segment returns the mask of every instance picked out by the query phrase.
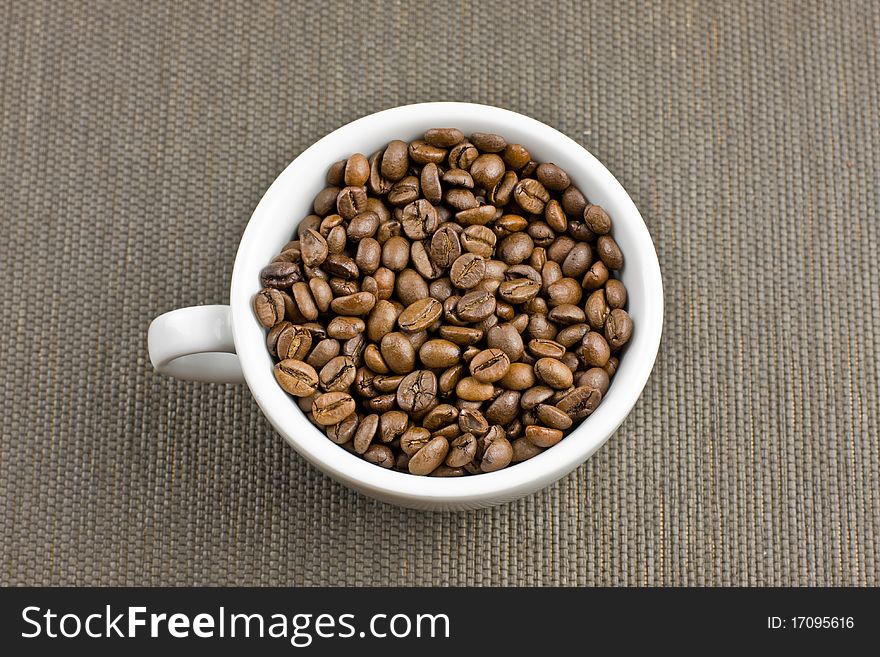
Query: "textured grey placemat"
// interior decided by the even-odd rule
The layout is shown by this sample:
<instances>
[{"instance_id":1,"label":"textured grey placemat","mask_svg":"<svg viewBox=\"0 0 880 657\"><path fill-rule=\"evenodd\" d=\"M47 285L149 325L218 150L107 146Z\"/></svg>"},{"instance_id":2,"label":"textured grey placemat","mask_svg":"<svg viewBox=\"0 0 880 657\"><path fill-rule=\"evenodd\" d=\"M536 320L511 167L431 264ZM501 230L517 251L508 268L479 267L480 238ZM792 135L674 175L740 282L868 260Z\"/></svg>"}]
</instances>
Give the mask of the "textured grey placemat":
<instances>
[{"instance_id":1,"label":"textured grey placemat","mask_svg":"<svg viewBox=\"0 0 880 657\"><path fill-rule=\"evenodd\" d=\"M80 4L0 1L0 283L3 389L0 413L0 582L6 584L426 584L489 585L597 584L662 585L880 584L880 387L880 303L878 181L880 174L880 3L634 2L327 3L227 5L200 2ZM428 100L466 100L505 106L553 125L590 149L615 173L640 207L658 247L666 291L667 317L658 365L638 406L613 439L587 464L546 492L500 508L464 514L427 514L388 507L356 495L312 469L277 437L244 388L179 383L153 374L145 353L146 328L153 315L183 305L225 302L237 240L261 193L288 162L315 140L347 121L389 106Z\"/></svg>"}]
</instances>

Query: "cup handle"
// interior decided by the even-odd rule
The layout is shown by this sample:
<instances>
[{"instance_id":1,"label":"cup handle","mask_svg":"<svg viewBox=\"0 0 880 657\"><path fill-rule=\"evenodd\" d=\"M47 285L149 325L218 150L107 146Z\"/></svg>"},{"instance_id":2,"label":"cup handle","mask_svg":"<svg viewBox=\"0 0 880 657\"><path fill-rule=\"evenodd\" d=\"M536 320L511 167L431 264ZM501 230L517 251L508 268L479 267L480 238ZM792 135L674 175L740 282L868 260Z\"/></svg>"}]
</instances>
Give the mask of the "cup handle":
<instances>
[{"instance_id":1,"label":"cup handle","mask_svg":"<svg viewBox=\"0 0 880 657\"><path fill-rule=\"evenodd\" d=\"M235 350L231 327L231 308L227 305L207 305L177 309L159 316L152 321L148 330L148 349L151 362L157 372L180 379L216 383L244 383L244 377Z\"/></svg>"}]
</instances>

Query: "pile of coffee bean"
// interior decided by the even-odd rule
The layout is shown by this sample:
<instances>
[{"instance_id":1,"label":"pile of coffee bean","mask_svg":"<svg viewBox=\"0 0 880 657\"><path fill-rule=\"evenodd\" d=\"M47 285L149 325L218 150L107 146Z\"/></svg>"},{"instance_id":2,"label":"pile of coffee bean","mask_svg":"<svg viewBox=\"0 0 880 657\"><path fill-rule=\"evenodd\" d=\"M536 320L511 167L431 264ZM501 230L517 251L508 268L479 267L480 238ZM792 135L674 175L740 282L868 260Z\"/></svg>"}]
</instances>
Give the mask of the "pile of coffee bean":
<instances>
[{"instance_id":1,"label":"pile of coffee bean","mask_svg":"<svg viewBox=\"0 0 880 657\"><path fill-rule=\"evenodd\" d=\"M601 207L589 203L558 165L534 161L526 148L495 134L475 133L468 138L458 129L438 128L411 142L395 140L369 157L358 153L329 167L326 187L314 199L314 213L302 219L295 237L261 273L262 290L254 297L255 315L266 329L277 381L333 442L377 465L418 475L453 476L491 472L534 456L557 443L599 405L618 366L618 353L631 337L634 324L625 309L628 291L611 273L623 266L623 255L611 234L612 220Z\"/></svg>"}]
</instances>

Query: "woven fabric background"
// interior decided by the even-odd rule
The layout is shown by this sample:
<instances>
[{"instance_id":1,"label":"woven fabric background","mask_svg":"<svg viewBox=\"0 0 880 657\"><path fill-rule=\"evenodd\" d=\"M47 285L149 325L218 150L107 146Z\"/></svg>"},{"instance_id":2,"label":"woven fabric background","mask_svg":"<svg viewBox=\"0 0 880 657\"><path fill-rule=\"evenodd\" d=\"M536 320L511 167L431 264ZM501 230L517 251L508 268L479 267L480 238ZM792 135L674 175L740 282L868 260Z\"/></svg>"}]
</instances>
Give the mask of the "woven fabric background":
<instances>
[{"instance_id":1,"label":"woven fabric background","mask_svg":"<svg viewBox=\"0 0 880 657\"><path fill-rule=\"evenodd\" d=\"M0 1L0 346L0 519L0 584L605 585L880 585L880 272L878 268L880 149L880 5L876 2L680 2L278 3L64 3ZM642 211L655 240L664 274L667 314L659 361L640 402L613 439L576 473L531 498L482 512L430 514L389 507L354 494L311 468L274 433L245 388L182 383L153 374L145 351L149 319L176 306L225 302L238 239L261 194L290 160L318 138L350 120L390 106L428 100L465 100L504 106L551 124L589 148L616 174Z\"/></svg>"}]
</instances>

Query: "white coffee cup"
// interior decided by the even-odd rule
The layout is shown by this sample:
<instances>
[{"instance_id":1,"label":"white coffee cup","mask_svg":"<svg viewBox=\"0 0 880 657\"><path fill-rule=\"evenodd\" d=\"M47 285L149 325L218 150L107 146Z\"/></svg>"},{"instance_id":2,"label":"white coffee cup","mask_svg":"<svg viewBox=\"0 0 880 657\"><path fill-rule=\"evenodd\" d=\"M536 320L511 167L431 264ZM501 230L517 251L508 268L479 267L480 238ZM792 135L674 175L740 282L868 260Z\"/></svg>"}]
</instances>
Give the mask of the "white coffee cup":
<instances>
[{"instance_id":1,"label":"white coffee cup","mask_svg":"<svg viewBox=\"0 0 880 657\"><path fill-rule=\"evenodd\" d=\"M660 269L652 240L638 210L621 185L600 162L576 142L543 123L508 110L468 103L439 102L402 106L369 115L337 129L304 151L281 173L262 198L245 229L234 264L229 304L184 308L165 313L151 323L148 337L149 355L156 371L183 379L225 383L246 383L266 417L293 448L325 473L361 493L392 504L433 510L477 508L509 501L544 488L579 466L612 435L636 403L653 368L662 332L663 296ZM257 322L251 305L254 294L260 289L259 272L294 235L298 222L311 212L312 199L325 185L327 167L355 152L371 154L393 139L412 140L431 127L456 127L466 132L492 132L504 136L510 143L522 143L537 161L553 162L563 168L591 202L603 206L613 219L613 234L626 259L620 276L628 291L628 307L635 329L610 388L598 409L557 445L531 459L496 472L456 478L421 477L377 467L333 443L306 419L294 400L279 387L273 375L273 361L266 348L265 329Z\"/></svg>"}]
</instances>

